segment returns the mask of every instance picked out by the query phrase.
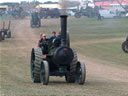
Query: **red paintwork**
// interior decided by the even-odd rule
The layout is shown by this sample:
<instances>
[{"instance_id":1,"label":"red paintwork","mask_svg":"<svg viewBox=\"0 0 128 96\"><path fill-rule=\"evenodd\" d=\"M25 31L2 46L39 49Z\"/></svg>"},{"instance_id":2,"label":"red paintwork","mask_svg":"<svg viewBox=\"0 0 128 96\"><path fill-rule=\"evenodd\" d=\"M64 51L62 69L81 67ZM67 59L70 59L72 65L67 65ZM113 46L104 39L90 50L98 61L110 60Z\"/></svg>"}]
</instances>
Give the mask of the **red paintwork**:
<instances>
[{"instance_id":1,"label":"red paintwork","mask_svg":"<svg viewBox=\"0 0 128 96\"><path fill-rule=\"evenodd\" d=\"M113 1L100 1L94 2L94 5L99 6L103 6L103 8L108 9L108 6L111 4L120 4L115 0ZM120 0L118 1L124 4L127 4L128 6L128 0Z\"/></svg>"}]
</instances>

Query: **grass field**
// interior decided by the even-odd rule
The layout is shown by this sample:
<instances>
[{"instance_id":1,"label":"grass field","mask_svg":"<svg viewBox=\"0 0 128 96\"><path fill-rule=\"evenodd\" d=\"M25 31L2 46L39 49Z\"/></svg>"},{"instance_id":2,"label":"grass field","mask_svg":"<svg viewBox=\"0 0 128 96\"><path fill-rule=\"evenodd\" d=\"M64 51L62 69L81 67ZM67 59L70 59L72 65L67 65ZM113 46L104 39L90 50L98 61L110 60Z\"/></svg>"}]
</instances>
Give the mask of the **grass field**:
<instances>
[{"instance_id":1,"label":"grass field","mask_svg":"<svg viewBox=\"0 0 128 96\"><path fill-rule=\"evenodd\" d=\"M95 19L89 19L84 17L79 19L71 18L68 19L68 31L70 32L71 40L71 46L77 50L78 54L80 60L86 62L87 72L87 78L85 84L81 86L77 84L67 84L63 78L55 77L50 77L50 82L48 86L46 86L39 84L33 84L31 80L30 71L30 58L31 48L37 47L37 43L39 39L39 33L46 33L49 37L52 31L60 32L60 24L59 19L48 19L42 20L42 28L30 28L29 19L21 20L13 20L11 28L12 32L12 38L4 40L5 41L0 42L0 92L1 96L128 96L128 68L128 54L126 54L122 51L121 46L122 43L125 39L128 34L128 19L106 19L102 21L98 21ZM0 20L0 29L2 22Z\"/></svg>"},{"instance_id":2,"label":"grass field","mask_svg":"<svg viewBox=\"0 0 128 96\"><path fill-rule=\"evenodd\" d=\"M125 39L128 34L128 24L126 23L128 20L126 19L110 19L102 21L101 22L96 20L91 19L87 20L84 20L84 18L79 20L75 20L77 21L70 20L71 23L68 24L74 25L76 26L70 27L70 32L74 35L70 36L73 38L71 40L75 42L79 42L78 46L76 46L77 44L73 47L76 47L80 53L86 56L91 57L98 59L100 59L112 63L110 64L115 64L128 65L127 58L128 58L127 54L124 54L121 49L121 45L122 43ZM89 43L84 43L87 42ZM109 40L110 39L112 40ZM89 42L90 41L92 42Z\"/></svg>"}]
</instances>

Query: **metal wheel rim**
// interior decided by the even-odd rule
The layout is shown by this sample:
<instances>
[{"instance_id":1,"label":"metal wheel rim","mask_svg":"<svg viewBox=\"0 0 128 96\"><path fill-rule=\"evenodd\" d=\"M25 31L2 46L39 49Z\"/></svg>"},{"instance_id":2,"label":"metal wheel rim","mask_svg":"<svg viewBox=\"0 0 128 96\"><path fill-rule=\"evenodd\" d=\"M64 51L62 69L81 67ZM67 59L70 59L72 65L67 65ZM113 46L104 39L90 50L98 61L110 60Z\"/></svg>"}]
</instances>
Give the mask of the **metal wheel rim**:
<instances>
[{"instance_id":1,"label":"metal wheel rim","mask_svg":"<svg viewBox=\"0 0 128 96\"><path fill-rule=\"evenodd\" d=\"M45 81L45 68L43 63L41 66L41 75L40 73L41 77L41 82L44 83Z\"/></svg>"},{"instance_id":2,"label":"metal wheel rim","mask_svg":"<svg viewBox=\"0 0 128 96\"><path fill-rule=\"evenodd\" d=\"M86 77L86 68L84 63L83 62L79 62L80 65L78 69L77 70L77 81L80 85L84 84Z\"/></svg>"},{"instance_id":3,"label":"metal wheel rim","mask_svg":"<svg viewBox=\"0 0 128 96\"><path fill-rule=\"evenodd\" d=\"M34 60L32 60L31 63L31 77L33 81L34 79L34 68L35 70Z\"/></svg>"},{"instance_id":4,"label":"metal wheel rim","mask_svg":"<svg viewBox=\"0 0 128 96\"><path fill-rule=\"evenodd\" d=\"M82 71L81 66L78 70L77 75L77 80L79 83L82 77Z\"/></svg>"},{"instance_id":5,"label":"metal wheel rim","mask_svg":"<svg viewBox=\"0 0 128 96\"><path fill-rule=\"evenodd\" d=\"M9 38L11 33L9 29L7 32L7 37Z\"/></svg>"}]
</instances>

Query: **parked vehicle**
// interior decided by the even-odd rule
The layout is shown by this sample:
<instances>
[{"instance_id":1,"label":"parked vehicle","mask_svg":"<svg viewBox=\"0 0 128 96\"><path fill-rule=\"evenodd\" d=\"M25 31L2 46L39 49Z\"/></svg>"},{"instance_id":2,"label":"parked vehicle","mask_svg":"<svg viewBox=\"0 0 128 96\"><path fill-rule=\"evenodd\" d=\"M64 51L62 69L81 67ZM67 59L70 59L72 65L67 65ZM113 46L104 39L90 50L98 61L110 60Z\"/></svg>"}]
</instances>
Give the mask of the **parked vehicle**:
<instances>
[{"instance_id":1,"label":"parked vehicle","mask_svg":"<svg viewBox=\"0 0 128 96\"><path fill-rule=\"evenodd\" d=\"M49 17L52 18L59 18L60 14L59 9L55 8L50 9L48 8L42 8L41 7L40 12L39 14L41 18L45 18L45 19Z\"/></svg>"},{"instance_id":2,"label":"parked vehicle","mask_svg":"<svg viewBox=\"0 0 128 96\"><path fill-rule=\"evenodd\" d=\"M75 13L75 17L78 18L80 18L82 16L87 16L89 18L97 17L99 13L99 9L97 7L93 8L88 6L88 7L84 9L82 8Z\"/></svg>"},{"instance_id":3,"label":"parked vehicle","mask_svg":"<svg viewBox=\"0 0 128 96\"><path fill-rule=\"evenodd\" d=\"M127 19L128 17L128 13L127 12L125 16L126 16Z\"/></svg>"},{"instance_id":4,"label":"parked vehicle","mask_svg":"<svg viewBox=\"0 0 128 96\"><path fill-rule=\"evenodd\" d=\"M10 28L11 24L11 22L10 20L7 28L5 28L5 22L3 22L3 27L0 31L0 41L4 40L6 35L7 38L11 38L11 32Z\"/></svg>"},{"instance_id":5,"label":"parked vehicle","mask_svg":"<svg viewBox=\"0 0 128 96\"><path fill-rule=\"evenodd\" d=\"M39 15L39 13L37 12L33 12L31 17L30 24L32 28L35 27L41 27L41 21Z\"/></svg>"},{"instance_id":6,"label":"parked vehicle","mask_svg":"<svg viewBox=\"0 0 128 96\"><path fill-rule=\"evenodd\" d=\"M110 11L106 10L99 10L99 12L101 16L101 18L115 18L116 16L116 14Z\"/></svg>"},{"instance_id":7,"label":"parked vehicle","mask_svg":"<svg viewBox=\"0 0 128 96\"><path fill-rule=\"evenodd\" d=\"M75 12L74 12L70 10L67 11L68 16L75 16Z\"/></svg>"}]
</instances>

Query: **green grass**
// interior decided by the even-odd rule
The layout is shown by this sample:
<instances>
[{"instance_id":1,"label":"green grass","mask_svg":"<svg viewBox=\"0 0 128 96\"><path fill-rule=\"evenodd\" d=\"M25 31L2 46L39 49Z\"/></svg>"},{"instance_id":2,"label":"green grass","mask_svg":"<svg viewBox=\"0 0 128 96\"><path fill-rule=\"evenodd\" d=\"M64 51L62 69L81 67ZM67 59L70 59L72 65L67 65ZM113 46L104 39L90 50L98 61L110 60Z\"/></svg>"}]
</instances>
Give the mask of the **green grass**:
<instances>
[{"instance_id":1,"label":"green grass","mask_svg":"<svg viewBox=\"0 0 128 96\"><path fill-rule=\"evenodd\" d=\"M121 48L121 43L123 42L113 42L111 43L104 43L92 44L84 45L76 46L76 47L79 52L87 57L90 57L96 59L102 60L108 62L109 62L109 64L121 65L121 66L125 65L128 66L127 60L128 58L128 54L124 53Z\"/></svg>"},{"instance_id":2,"label":"green grass","mask_svg":"<svg viewBox=\"0 0 128 96\"><path fill-rule=\"evenodd\" d=\"M98 21L94 19L88 19L83 18L81 19L75 19L77 20L71 19L69 21L69 29L71 33L71 41L74 42L86 42L94 40L101 40L101 41L105 39L124 38L125 41L125 39L128 34L128 19L106 19L102 21ZM98 43L86 44L82 44L78 46L73 45L75 46L72 46L78 49L77 50L82 54L86 56L92 57L100 60L104 60L110 63L111 64L128 65L127 61L128 55L128 54L126 54L122 51L121 46L123 41L121 39L120 41L116 41L104 43Z\"/></svg>"},{"instance_id":3,"label":"green grass","mask_svg":"<svg viewBox=\"0 0 128 96\"><path fill-rule=\"evenodd\" d=\"M81 18L83 19L78 19L74 20L74 19L69 20L69 24L68 25L70 26L68 26L70 33L71 31L71 36L73 36L76 40L78 37L78 40L83 40L98 39L104 39L116 37L118 38L119 37L123 37L127 34L128 30L127 32L127 25L128 27L127 22L128 20L126 19L107 19L102 21L98 21L94 19L93 19ZM74 40L73 37L72 40Z\"/></svg>"}]
</instances>

